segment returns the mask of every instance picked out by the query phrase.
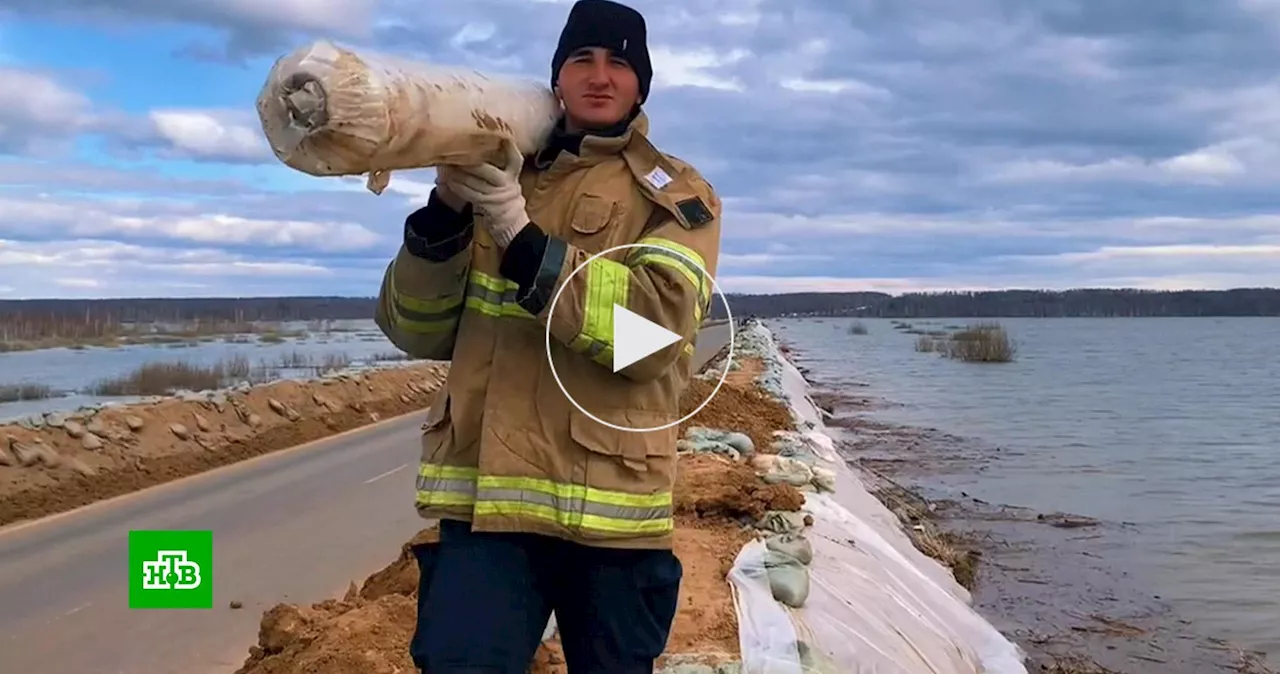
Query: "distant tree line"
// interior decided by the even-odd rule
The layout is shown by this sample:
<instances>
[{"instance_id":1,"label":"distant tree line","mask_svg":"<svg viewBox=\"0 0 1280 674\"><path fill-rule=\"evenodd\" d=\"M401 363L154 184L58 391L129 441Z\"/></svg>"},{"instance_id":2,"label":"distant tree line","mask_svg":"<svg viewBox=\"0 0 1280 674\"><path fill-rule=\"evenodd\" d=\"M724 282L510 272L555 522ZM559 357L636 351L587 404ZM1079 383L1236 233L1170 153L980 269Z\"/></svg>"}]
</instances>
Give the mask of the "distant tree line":
<instances>
[{"instance_id":1,"label":"distant tree line","mask_svg":"<svg viewBox=\"0 0 1280 674\"><path fill-rule=\"evenodd\" d=\"M156 298L0 300L0 320L14 320L22 318L53 318L77 320L85 322L142 323L188 323L198 321L208 321L240 324L257 321L267 322L370 319L373 315L375 299L371 298L327 297L253 297L249 298Z\"/></svg>"},{"instance_id":2,"label":"distant tree line","mask_svg":"<svg viewBox=\"0 0 1280 674\"><path fill-rule=\"evenodd\" d=\"M842 316L900 318L953 317L961 318L1006 317L1144 317L1167 316L1280 316L1280 289L1261 288L1218 291L1153 291L1122 289L1088 289L1064 291L1013 290L982 292L913 293L900 295L864 292L840 293L798 293L767 295L733 294L726 296L735 317ZM42 320L86 324L226 322L231 323L371 319L374 312L374 298L332 297L263 297L254 298L165 298L0 300L0 323ZM724 306L717 300L712 309L713 318L724 318Z\"/></svg>"},{"instance_id":3,"label":"distant tree line","mask_svg":"<svg viewBox=\"0 0 1280 674\"><path fill-rule=\"evenodd\" d=\"M1155 291L1124 289L1089 289L1058 291L1011 290L980 292L913 293L898 295L864 292L838 293L802 293L767 295L734 294L726 297L735 317L754 315L762 317L800 316L844 316L898 318L954 317L959 318L1034 317L1137 317L1280 316L1280 288L1260 288L1217 291ZM717 317L724 317L723 304L715 301L712 314Z\"/></svg>"}]
</instances>

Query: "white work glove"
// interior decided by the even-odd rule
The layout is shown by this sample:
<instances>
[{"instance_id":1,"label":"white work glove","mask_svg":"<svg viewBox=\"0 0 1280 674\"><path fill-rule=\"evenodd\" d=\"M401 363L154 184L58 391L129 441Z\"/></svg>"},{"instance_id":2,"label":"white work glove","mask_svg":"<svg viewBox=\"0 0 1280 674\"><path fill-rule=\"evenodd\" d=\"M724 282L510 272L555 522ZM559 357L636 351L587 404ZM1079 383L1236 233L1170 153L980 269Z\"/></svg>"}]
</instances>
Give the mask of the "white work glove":
<instances>
[{"instance_id":1,"label":"white work glove","mask_svg":"<svg viewBox=\"0 0 1280 674\"><path fill-rule=\"evenodd\" d=\"M464 167L441 167L444 171L443 178L448 189L473 205L477 213L477 222L486 229L500 247L506 248L514 238L530 221L519 181L525 159L513 142L503 141L503 158L500 165L487 163Z\"/></svg>"}]
</instances>

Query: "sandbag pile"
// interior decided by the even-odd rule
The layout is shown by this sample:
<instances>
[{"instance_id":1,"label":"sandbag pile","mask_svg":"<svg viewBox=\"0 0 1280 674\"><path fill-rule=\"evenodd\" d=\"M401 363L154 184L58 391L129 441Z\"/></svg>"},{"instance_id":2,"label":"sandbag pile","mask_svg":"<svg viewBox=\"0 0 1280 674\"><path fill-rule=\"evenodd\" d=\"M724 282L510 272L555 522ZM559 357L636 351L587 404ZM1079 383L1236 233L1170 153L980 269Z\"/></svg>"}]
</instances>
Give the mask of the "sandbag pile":
<instances>
[{"instance_id":1,"label":"sandbag pile","mask_svg":"<svg viewBox=\"0 0 1280 674\"><path fill-rule=\"evenodd\" d=\"M470 69L413 61L366 51L358 51L320 40L280 57L270 70L256 102L262 128L276 158L292 168L316 176L368 175L368 188L379 195L389 184L390 172L453 164L472 164L496 155L504 139L510 139L526 154L536 151L559 117L559 103L547 85L510 78L494 78Z\"/></svg>"},{"instance_id":2,"label":"sandbag pile","mask_svg":"<svg viewBox=\"0 0 1280 674\"><path fill-rule=\"evenodd\" d=\"M693 453L700 452L721 454L736 461L745 456L751 456L755 452L754 444L750 437L743 433L720 430L697 426L692 426L685 431L685 437L677 441L677 452L682 453Z\"/></svg>"},{"instance_id":3,"label":"sandbag pile","mask_svg":"<svg viewBox=\"0 0 1280 674\"><path fill-rule=\"evenodd\" d=\"M734 354L758 360L762 367L754 382L790 406L796 430L776 433L771 444L747 459L764 482L793 484L805 498L799 512L769 511L755 526L763 534L742 547L729 574L738 613L743 674L1026 674L1021 651L968 606L969 594L942 565L916 549L892 512L866 490L857 472L840 457L798 370L782 356L766 327L750 320L737 333Z\"/></svg>"},{"instance_id":4,"label":"sandbag pile","mask_svg":"<svg viewBox=\"0 0 1280 674\"><path fill-rule=\"evenodd\" d=\"M753 524L765 547L754 571L766 579L775 600L793 608L802 607L809 593L808 565L813 557L812 547L805 537L806 517L802 511L769 510ZM813 469L800 460L769 454L756 454L753 441L744 433L692 425L676 445L680 453L705 453L723 456L735 462L747 459L759 478L770 484L786 483L803 490L815 488Z\"/></svg>"}]
</instances>

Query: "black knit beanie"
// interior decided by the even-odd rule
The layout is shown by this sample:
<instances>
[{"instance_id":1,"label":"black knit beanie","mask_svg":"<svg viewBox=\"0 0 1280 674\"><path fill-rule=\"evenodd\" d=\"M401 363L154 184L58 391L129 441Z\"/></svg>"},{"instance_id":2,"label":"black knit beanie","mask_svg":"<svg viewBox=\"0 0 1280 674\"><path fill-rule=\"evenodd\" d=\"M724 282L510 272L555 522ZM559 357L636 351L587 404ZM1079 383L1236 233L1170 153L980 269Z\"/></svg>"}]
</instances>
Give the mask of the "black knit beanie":
<instances>
[{"instance_id":1,"label":"black knit beanie","mask_svg":"<svg viewBox=\"0 0 1280 674\"><path fill-rule=\"evenodd\" d=\"M635 9L610 0L579 0L571 9L552 60L551 81L553 88L557 82L559 71L570 55L576 50L589 47L605 48L627 61L638 77L640 102L647 100L652 78L652 67L646 42L647 32L644 17Z\"/></svg>"}]
</instances>

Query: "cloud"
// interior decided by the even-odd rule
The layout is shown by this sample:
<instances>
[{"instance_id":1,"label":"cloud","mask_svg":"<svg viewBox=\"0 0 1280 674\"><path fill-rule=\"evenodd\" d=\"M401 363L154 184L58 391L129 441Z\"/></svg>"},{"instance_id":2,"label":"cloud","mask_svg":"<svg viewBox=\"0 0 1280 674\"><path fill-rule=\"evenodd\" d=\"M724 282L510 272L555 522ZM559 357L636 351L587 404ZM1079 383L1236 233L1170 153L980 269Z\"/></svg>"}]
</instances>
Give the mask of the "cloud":
<instances>
[{"instance_id":1,"label":"cloud","mask_svg":"<svg viewBox=\"0 0 1280 674\"><path fill-rule=\"evenodd\" d=\"M262 163L273 158L256 117L251 112L235 110L160 109L150 110L148 117L161 144L171 156L213 161Z\"/></svg>"},{"instance_id":2,"label":"cloud","mask_svg":"<svg viewBox=\"0 0 1280 674\"><path fill-rule=\"evenodd\" d=\"M1008 0L633 0L647 16L656 79L647 109L656 145L696 165L722 196L725 212L721 273L726 288L768 290L1130 286L1279 284L1274 246L1280 245L1280 79L1269 66L1280 59L1280 4L1269 0L1169 0L1146 4L1077 0L1031 3ZM407 214L424 202L432 184L431 171L397 173L381 197L366 192L361 179L312 178L282 166L267 149L251 103L273 58L315 37L337 38L361 49L547 81L551 53L571 2L545 0L287 0L201 0L187 3L2 0L9 17L0 45L0 94L10 103L0 113L0 232L12 256L3 283L13 293L122 293L151 277L192 292L241 293L252 287L372 295ZM67 271L41 283L35 256L91 254L107 252L135 276ZM160 59L141 46L149 36L178 48ZM67 68L92 46L92 67ZM170 87L163 82L200 82L198 87ZM175 262L192 250L206 257Z\"/></svg>"},{"instance_id":3,"label":"cloud","mask_svg":"<svg viewBox=\"0 0 1280 674\"><path fill-rule=\"evenodd\" d=\"M261 259L203 247L178 250L91 239L75 239L51 243L13 241L0 238L0 272L10 290L0 294L21 297L63 297L198 296L224 294L227 287L243 289L250 295L317 294L306 290L318 282L347 279L373 280L365 270L339 268L305 259Z\"/></svg>"},{"instance_id":4,"label":"cloud","mask_svg":"<svg viewBox=\"0 0 1280 674\"><path fill-rule=\"evenodd\" d=\"M77 134L91 128L95 120L90 99L82 94L67 87L51 75L34 70L0 66L0 100L5 101L0 107L0 153L41 154L60 149Z\"/></svg>"},{"instance_id":5,"label":"cloud","mask_svg":"<svg viewBox=\"0 0 1280 674\"><path fill-rule=\"evenodd\" d=\"M717 71L740 61L750 56L749 52L740 49L721 54L709 48L686 51L680 51L660 45L655 45L651 52L651 58L654 70L654 87L677 87L686 86L731 91L744 91L744 85L735 78L716 75Z\"/></svg>"},{"instance_id":6,"label":"cloud","mask_svg":"<svg viewBox=\"0 0 1280 674\"><path fill-rule=\"evenodd\" d=\"M248 246L334 252L366 250L381 242L379 235L364 226L348 222L256 218L209 210L187 203L168 203L155 200L89 200L45 197L28 199L0 198L0 234L16 235L24 232L55 231L65 236L107 238L122 240L167 240L180 243L217 244L228 247Z\"/></svg>"},{"instance_id":7,"label":"cloud","mask_svg":"<svg viewBox=\"0 0 1280 674\"><path fill-rule=\"evenodd\" d=\"M225 109L155 108L142 115L134 115L104 106L96 106L88 95L65 84L54 74L13 67L0 67L0 98L6 102L0 109L0 153L33 156L63 155L74 149L74 139L83 134L103 135L125 151L148 150L163 158L219 162L265 163L274 160L253 109Z\"/></svg>"},{"instance_id":8,"label":"cloud","mask_svg":"<svg viewBox=\"0 0 1280 674\"><path fill-rule=\"evenodd\" d=\"M1 7L16 14L83 26L114 28L144 23L158 33L173 25L198 26L214 30L223 39L210 42L193 43L184 50L185 55L203 58L239 61L285 47L291 40L301 36L328 36L350 38L368 38L371 34L379 0L274 0L268 3L257 0L192 0L185 2L169 2L165 0L65 0L58 2L35 0L6 0Z\"/></svg>"}]
</instances>

